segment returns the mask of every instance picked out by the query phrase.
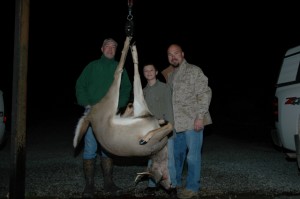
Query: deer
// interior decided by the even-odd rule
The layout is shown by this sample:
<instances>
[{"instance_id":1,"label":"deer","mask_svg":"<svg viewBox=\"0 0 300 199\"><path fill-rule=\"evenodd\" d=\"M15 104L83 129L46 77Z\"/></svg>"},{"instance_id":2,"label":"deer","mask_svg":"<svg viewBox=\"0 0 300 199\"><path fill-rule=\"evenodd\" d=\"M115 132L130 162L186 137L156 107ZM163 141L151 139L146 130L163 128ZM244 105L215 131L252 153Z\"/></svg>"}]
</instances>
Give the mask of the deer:
<instances>
[{"instance_id":1,"label":"deer","mask_svg":"<svg viewBox=\"0 0 300 199\"><path fill-rule=\"evenodd\" d=\"M171 185L168 168L168 157L167 146L168 136L173 130L172 124L165 121L160 121L153 116L148 107L144 98L140 76L138 68L138 56L137 49L135 44L129 45L133 37L126 36L119 63L115 71L113 82L105 96L97 103L90 107L89 111L85 112L78 121L73 140L73 146L76 150L87 129L91 124L96 138L105 149L114 155L126 157L139 157L148 156L152 161L151 167L145 171L138 173L135 179L135 185L146 175L152 178L166 190L170 189ZM132 58L134 67L133 94L133 102L128 104L123 114L118 113L118 108L119 92L122 73L129 48L131 49Z\"/></svg>"}]
</instances>

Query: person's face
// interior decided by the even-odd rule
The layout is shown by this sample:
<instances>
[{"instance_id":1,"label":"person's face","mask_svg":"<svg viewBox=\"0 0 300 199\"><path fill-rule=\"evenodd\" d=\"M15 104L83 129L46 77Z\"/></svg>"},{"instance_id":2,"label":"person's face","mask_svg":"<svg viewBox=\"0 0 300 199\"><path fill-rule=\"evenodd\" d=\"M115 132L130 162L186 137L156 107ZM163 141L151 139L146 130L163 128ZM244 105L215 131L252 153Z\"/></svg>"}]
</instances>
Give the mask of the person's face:
<instances>
[{"instance_id":1,"label":"person's face","mask_svg":"<svg viewBox=\"0 0 300 199\"><path fill-rule=\"evenodd\" d=\"M156 71L154 66L152 65L147 65L145 66L144 66L143 70L144 76L148 82L150 80L156 79L157 71Z\"/></svg>"},{"instance_id":2,"label":"person's face","mask_svg":"<svg viewBox=\"0 0 300 199\"><path fill-rule=\"evenodd\" d=\"M168 60L171 65L175 67L178 67L182 62L184 58L184 54L181 48L177 45L171 45L168 49L167 53L168 57Z\"/></svg>"},{"instance_id":3,"label":"person's face","mask_svg":"<svg viewBox=\"0 0 300 199\"><path fill-rule=\"evenodd\" d=\"M106 46L105 44L101 49L105 57L107 57L109 59L115 58L113 57L115 56L117 47L114 42L108 42L107 44L106 42Z\"/></svg>"}]
</instances>

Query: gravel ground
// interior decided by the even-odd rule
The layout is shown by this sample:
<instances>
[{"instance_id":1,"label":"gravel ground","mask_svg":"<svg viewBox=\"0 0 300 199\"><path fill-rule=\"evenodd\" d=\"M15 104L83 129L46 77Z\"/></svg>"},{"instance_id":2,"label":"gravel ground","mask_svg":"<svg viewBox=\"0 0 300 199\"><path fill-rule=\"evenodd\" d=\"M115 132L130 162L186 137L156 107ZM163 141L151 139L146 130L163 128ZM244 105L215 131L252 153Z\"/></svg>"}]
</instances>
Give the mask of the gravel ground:
<instances>
[{"instance_id":1,"label":"gravel ground","mask_svg":"<svg viewBox=\"0 0 300 199\"><path fill-rule=\"evenodd\" d=\"M264 139L247 139L230 136L215 129L206 134L205 133L203 151L202 174L201 182L202 187L199 193L199 198L216 199L255 199L259 198L264 199L279 199L300 198L300 178L298 169L295 161L287 161L284 154L275 149L269 141ZM26 177L25 198L80 198L84 185L84 179L82 169L81 151L78 156L74 156L72 144L73 134L77 120L77 116L75 113L72 117L55 117L56 120L48 120L44 119L30 125L27 131L26 160ZM134 187L134 181L137 172L144 171L146 167L147 158L117 158L114 173L116 184L126 190L124 195L116 198L147 198L142 194L142 190L147 186L147 181L143 181ZM0 151L0 198L5 198L9 190L10 141ZM97 198L112 198L114 197L104 195L102 191L102 180L100 166L100 162L97 160L97 168L95 180L98 191ZM162 190L157 193L156 198L167 198L167 194Z\"/></svg>"}]
</instances>

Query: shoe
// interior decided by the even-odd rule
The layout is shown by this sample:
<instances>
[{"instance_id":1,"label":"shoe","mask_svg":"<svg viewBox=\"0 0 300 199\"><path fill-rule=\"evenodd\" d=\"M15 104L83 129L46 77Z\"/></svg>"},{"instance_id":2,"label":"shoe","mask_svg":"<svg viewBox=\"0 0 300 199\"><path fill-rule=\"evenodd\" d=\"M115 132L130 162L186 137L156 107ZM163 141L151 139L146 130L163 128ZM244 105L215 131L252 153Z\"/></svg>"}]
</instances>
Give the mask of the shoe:
<instances>
[{"instance_id":1,"label":"shoe","mask_svg":"<svg viewBox=\"0 0 300 199\"><path fill-rule=\"evenodd\" d=\"M167 192L169 196L170 199L177 199L177 189L175 188L169 188L171 189L167 190Z\"/></svg>"},{"instance_id":2,"label":"shoe","mask_svg":"<svg viewBox=\"0 0 300 199\"><path fill-rule=\"evenodd\" d=\"M183 189L182 191L177 194L177 197L181 199L187 199L194 198L198 198L198 192L195 192L187 189Z\"/></svg>"},{"instance_id":3,"label":"shoe","mask_svg":"<svg viewBox=\"0 0 300 199\"><path fill-rule=\"evenodd\" d=\"M144 192L144 195L149 196L155 196L155 192L157 191L157 187L148 187L144 190L143 194Z\"/></svg>"}]
</instances>

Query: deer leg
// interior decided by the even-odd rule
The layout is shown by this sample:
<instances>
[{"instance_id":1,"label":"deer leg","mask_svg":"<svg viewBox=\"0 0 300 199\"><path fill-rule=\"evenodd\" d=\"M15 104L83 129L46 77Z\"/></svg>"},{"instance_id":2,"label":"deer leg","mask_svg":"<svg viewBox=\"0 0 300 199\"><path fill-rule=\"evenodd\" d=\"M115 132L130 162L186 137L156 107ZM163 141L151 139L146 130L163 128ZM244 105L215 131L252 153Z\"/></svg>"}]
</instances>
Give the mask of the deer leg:
<instances>
[{"instance_id":1,"label":"deer leg","mask_svg":"<svg viewBox=\"0 0 300 199\"><path fill-rule=\"evenodd\" d=\"M149 142L150 139L155 136L155 139L159 140L168 135L172 130L172 126L169 122L168 124L157 129L153 130L149 132L139 141L140 145L143 145Z\"/></svg>"}]
</instances>

